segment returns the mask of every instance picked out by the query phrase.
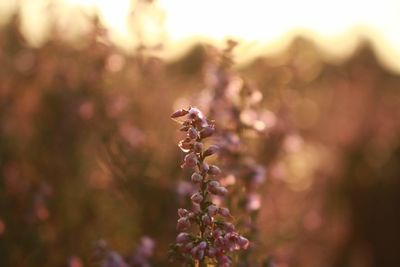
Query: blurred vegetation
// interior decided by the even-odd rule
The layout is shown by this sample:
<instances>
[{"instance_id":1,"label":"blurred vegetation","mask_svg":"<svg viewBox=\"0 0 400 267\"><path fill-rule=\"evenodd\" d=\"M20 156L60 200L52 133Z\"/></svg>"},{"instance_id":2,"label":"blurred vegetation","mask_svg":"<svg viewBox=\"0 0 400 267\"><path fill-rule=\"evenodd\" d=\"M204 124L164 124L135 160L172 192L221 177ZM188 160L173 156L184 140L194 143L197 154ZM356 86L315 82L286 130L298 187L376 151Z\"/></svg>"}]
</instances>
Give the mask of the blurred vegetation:
<instances>
[{"instance_id":1,"label":"blurred vegetation","mask_svg":"<svg viewBox=\"0 0 400 267\"><path fill-rule=\"evenodd\" d=\"M20 31L19 17L17 13L0 30L0 181L0 266L30 267L35 266L94 266L92 251L97 240L105 239L112 248L129 257L143 235L156 240L155 254L152 260L154 266L169 266L166 257L168 245L175 237L176 208L182 205L178 183L187 176L178 168L182 156L176 147L177 137L175 127L168 115L176 108L195 103L205 86L203 74L209 55L206 44L195 47L185 57L174 62L163 62L144 47L139 48L134 55L127 55L107 41L106 31L97 18L93 18L91 32L82 38L79 46L71 44L55 33L40 47L29 47ZM258 86L264 96L261 104L276 115L280 123L273 126L255 146L258 161L268 169L268 181L262 189L263 199L258 223L263 254L275 266L338 266L400 266L399 239L400 214L397 207L400 202L400 77L382 68L368 43L363 44L346 62L337 65L327 62L312 42L298 37L282 54L260 58L238 70L241 75ZM284 149L272 160L268 156L278 141ZM282 139L281 130L290 133Z\"/></svg>"}]
</instances>

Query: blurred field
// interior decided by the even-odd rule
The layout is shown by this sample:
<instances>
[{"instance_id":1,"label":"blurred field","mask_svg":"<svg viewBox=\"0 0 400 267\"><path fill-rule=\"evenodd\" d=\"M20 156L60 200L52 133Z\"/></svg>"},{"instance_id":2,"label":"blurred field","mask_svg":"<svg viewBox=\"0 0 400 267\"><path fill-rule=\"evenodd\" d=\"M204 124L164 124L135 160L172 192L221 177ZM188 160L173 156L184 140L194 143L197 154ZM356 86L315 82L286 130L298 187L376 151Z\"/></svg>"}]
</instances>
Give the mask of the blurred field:
<instances>
[{"instance_id":1,"label":"blurred field","mask_svg":"<svg viewBox=\"0 0 400 267\"><path fill-rule=\"evenodd\" d=\"M204 72L210 59L210 45L198 44L184 57L168 63L155 56L154 50L142 47L129 56L107 41L106 31L96 18L91 19L91 31L80 39L79 45L66 41L55 31L43 45L35 48L28 45L20 31L18 15L14 15L0 30L0 266L27 267L67 266L72 267L97 266L92 254L97 241L102 238L115 250L129 258L143 236L150 236L156 243L155 255L151 258L152 266L175 266L167 261L168 244L175 239L176 209L184 204L181 181L188 176L179 167L182 156L176 145L178 138L176 126L168 117L175 108L197 104L205 90ZM268 180L261 190L263 197L258 223L261 243L260 258L271 258L276 266L339 267L400 266L399 242L400 234L400 76L383 68L375 56L370 44L366 41L344 63L328 62L314 43L298 36L284 52L260 58L236 70L263 92L262 108L276 115L263 136L255 140L252 148L257 160L267 168ZM279 151L271 152L279 143Z\"/></svg>"}]
</instances>

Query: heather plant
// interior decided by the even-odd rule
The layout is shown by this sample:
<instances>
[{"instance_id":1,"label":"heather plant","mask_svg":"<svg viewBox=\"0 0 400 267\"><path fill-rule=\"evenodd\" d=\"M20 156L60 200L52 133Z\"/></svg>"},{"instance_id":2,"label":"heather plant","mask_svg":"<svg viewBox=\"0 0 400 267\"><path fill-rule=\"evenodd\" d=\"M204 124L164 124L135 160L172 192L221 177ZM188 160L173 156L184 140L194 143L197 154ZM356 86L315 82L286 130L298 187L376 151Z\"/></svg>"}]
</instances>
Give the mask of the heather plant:
<instances>
[{"instance_id":1,"label":"heather plant","mask_svg":"<svg viewBox=\"0 0 400 267\"><path fill-rule=\"evenodd\" d=\"M221 53L216 52L214 58L211 58L206 66L205 73L206 89L209 93L207 104L210 116L218 119L218 130L215 135L220 150L219 157L224 167L221 183L229 187L233 193L227 197L226 202L231 209L240 214L239 221L239 227L253 242L251 248L242 252L239 261L241 266L257 266L257 259L255 255L250 255L255 246L260 245L256 240L258 236L257 223L258 212L261 206L261 196L259 192L266 179L266 168L260 164L258 154L261 148L252 149L253 144L257 145L274 125L276 118L275 114L267 110L262 110L260 106L263 96L260 90L250 83L241 78L232 68L233 62L233 51L236 45L235 41L228 41L227 46Z\"/></svg>"},{"instance_id":2,"label":"heather plant","mask_svg":"<svg viewBox=\"0 0 400 267\"><path fill-rule=\"evenodd\" d=\"M84 34L72 36L68 33L76 28L55 13L49 21L48 39L32 47L20 28L19 15L15 14L8 23L2 19L0 29L0 196L0 266L37 267L66 266L70 267L97 266L180 266L175 262L169 265L164 258L171 239L176 236L175 221L159 219L174 217L179 206L195 214L201 211L200 205L192 204L191 196L201 190L201 182L195 183L188 179L180 186L176 184L180 177L193 168L180 169L177 162L182 156L180 151L162 140L171 140L174 125L159 115L168 113L172 105L185 107L202 85L201 67L205 65L207 89L200 93L208 96L205 102L196 104L204 114L214 119L215 133L201 142L217 145L219 152L205 158L207 164L218 164L222 173L216 177L206 174L230 192L224 196L208 192L207 200L219 208L226 207L235 217L235 230L252 242L246 250L222 252L232 260L232 266L268 266L263 261L269 254L278 266L400 266L396 235L400 222L397 210L400 172L399 76L384 69L367 46L342 63L327 64L319 49L305 39L298 39L280 54L260 58L238 70L233 64L233 44L212 59L204 54L201 45L177 61L164 61L150 55L158 53L158 47L139 47L134 54L126 53L113 44L100 18L88 16ZM111 245L105 249L99 265L92 264L88 250L98 238L104 238ZM188 247L201 245L198 216L189 219L190 227L182 231L191 237ZM201 264L180 243L174 245L176 259L188 265ZM232 218L217 211L212 223L232 223ZM211 258L206 255L210 240L204 251L205 264L218 265L218 258ZM68 17L79 22L83 13L76 12ZM152 236L157 245L145 238L140 238L146 235ZM262 182L268 173L268 186Z\"/></svg>"},{"instance_id":3,"label":"heather plant","mask_svg":"<svg viewBox=\"0 0 400 267\"><path fill-rule=\"evenodd\" d=\"M205 139L211 137L215 131L215 124L204 116L201 111L193 107L186 109L181 109L175 112L171 116L173 119L184 118L182 121L178 121L181 125L180 131L186 132L186 137L179 142L179 147L185 154L184 160L181 166L183 168L187 168L194 171L191 177L192 183L198 185L198 191L191 196L193 207L189 210L181 208L178 211L179 218L177 222L177 229L179 233L176 238L176 243L172 246L171 253L172 257L176 260L180 260L185 266L231 266L234 259L230 254L234 251L248 248L249 244L249 240L241 235L236 231L233 223L228 220L232 219L229 209L218 205L212 201L212 196L224 197L228 194L228 190L219 183L218 178L221 173L220 168L215 165L210 165L206 162L206 158L218 152L219 147L215 145L210 145L206 148Z\"/></svg>"},{"instance_id":4,"label":"heather plant","mask_svg":"<svg viewBox=\"0 0 400 267\"><path fill-rule=\"evenodd\" d=\"M96 246L92 257L93 261L97 261L101 267L151 267L150 258L154 255L155 244L154 240L144 235L140 240L136 248L132 254L130 258L125 258L115 251L110 248L107 243L103 240L99 240L96 244Z\"/></svg>"},{"instance_id":5,"label":"heather plant","mask_svg":"<svg viewBox=\"0 0 400 267\"><path fill-rule=\"evenodd\" d=\"M147 172L149 163L166 162L157 158L158 152L147 148L150 141L144 130L148 125L139 121L142 113L146 113L153 98L149 92L145 94L131 84L141 84L140 89L156 92L160 90L146 90L155 87L154 78L150 87L142 81L150 76L151 62L144 66L139 65L137 58L129 57L105 41L105 33L99 20L95 18L89 22L93 29L81 41L79 49L63 39L63 35L52 34L43 46L35 48L28 46L20 32L18 15L15 15L8 25L0 27L0 58L4 66L0 71L0 248L4 256L0 258L0 266L62 266L68 262L69 266L89 265L86 251L92 242L100 237L107 239L119 251L127 251L137 237L147 233L157 236L161 242L168 226L158 227L158 218L147 214L157 214L163 200L172 194L167 187L153 182L157 174ZM157 192L157 197L138 205L136 199L149 199L149 192ZM173 201L163 205L165 216L175 207ZM143 262L143 257L137 254L134 261ZM78 234L81 242L72 239ZM139 100L131 95L141 95ZM149 73L143 75L144 68ZM107 229L120 229L111 232Z\"/></svg>"}]
</instances>

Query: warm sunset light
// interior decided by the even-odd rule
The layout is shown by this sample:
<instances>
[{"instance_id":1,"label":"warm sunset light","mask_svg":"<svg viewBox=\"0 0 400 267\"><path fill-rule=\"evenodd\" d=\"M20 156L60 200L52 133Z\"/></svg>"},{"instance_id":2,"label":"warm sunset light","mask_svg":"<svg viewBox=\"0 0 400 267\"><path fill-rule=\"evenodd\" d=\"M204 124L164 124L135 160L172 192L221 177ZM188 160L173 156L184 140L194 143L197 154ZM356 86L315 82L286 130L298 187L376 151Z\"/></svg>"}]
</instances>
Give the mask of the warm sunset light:
<instances>
[{"instance_id":1,"label":"warm sunset light","mask_svg":"<svg viewBox=\"0 0 400 267\"><path fill-rule=\"evenodd\" d=\"M0 0L0 267L314 267L400 267L400 231L400 0L71 0Z\"/></svg>"},{"instance_id":2,"label":"warm sunset light","mask_svg":"<svg viewBox=\"0 0 400 267\"><path fill-rule=\"evenodd\" d=\"M383 61L391 67L400 71L400 19L400 0L368 1L359 0L349 1L345 0L331 1L306 0L300 1L283 0L279 1L242 0L233 1L229 0L159 0L158 12L151 13L157 16L165 16L164 28L167 40L173 52L182 51L182 42L189 41L191 44L199 40L211 40L219 43L228 37L237 38L243 42L242 49L247 49L247 57L251 57L267 51L270 53L284 48L294 35L302 34L312 38L328 53L339 57L343 57L351 53L360 39L366 38L372 41ZM129 11L128 7L132 1L126 0L120 0L117 6L113 1L99 0L65 0L76 4L98 7L107 24L118 33L119 38L132 42L131 35L127 34L127 28L126 17ZM151 31L151 22L148 29L152 35L158 31Z\"/></svg>"},{"instance_id":3,"label":"warm sunset light","mask_svg":"<svg viewBox=\"0 0 400 267\"><path fill-rule=\"evenodd\" d=\"M160 0L148 5L148 1L121 0L117 1L99 0L62 0L67 8L78 7L88 10L97 10L106 24L112 31L112 38L121 46L131 50L136 40L132 30L132 25L138 23L141 30L141 37L151 44L162 41L166 46L166 57L179 55L190 45L201 40L206 40L221 43L228 38L234 38L242 42L238 50L246 53L238 53L240 61L250 59L262 53L272 53L283 49L294 36L301 35L311 38L329 55L338 58L346 57L352 52L360 40L367 39L371 41L384 64L400 72L400 4L399 0L365 1L359 0L349 1L345 0L331 1L306 0L300 1L283 0L279 1L239 0L235 1L229 0ZM26 26L33 32L38 32L43 18L36 16L40 9L33 4L40 1L26 1L24 8L32 12L26 11L26 15L29 20ZM138 10L136 20L128 20L128 16L132 10ZM79 19L75 21L67 18L68 23L79 23Z\"/></svg>"}]
</instances>

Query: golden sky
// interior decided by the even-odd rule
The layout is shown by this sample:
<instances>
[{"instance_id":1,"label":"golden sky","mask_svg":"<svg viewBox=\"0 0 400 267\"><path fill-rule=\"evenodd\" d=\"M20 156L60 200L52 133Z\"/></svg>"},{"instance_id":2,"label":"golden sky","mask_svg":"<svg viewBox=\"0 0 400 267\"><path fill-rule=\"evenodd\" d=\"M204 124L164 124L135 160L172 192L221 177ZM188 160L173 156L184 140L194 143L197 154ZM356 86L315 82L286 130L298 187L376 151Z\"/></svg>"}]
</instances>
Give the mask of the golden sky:
<instances>
[{"instance_id":1,"label":"golden sky","mask_svg":"<svg viewBox=\"0 0 400 267\"><path fill-rule=\"evenodd\" d=\"M68 14L69 10L79 7L88 10L95 8L99 11L104 22L110 27L112 38L120 45L128 49L134 47L134 40L132 32L132 23L140 24L146 30L140 32L142 38L152 45L160 41L166 44L165 50L171 55L175 55L184 50L189 44L199 40L207 40L220 44L228 37L233 37L241 41L241 56L243 60L249 59L263 52L273 53L285 47L296 34L300 33L313 39L331 58L345 58L354 50L360 39L367 38L372 41L382 62L394 70L400 71L400 0L338 0L332 1L310 0L281 0L277 1L261 0L158 0L156 5L145 5L143 1L121 0L60 0L65 6L63 13ZM37 15L44 6L43 0L20 0L25 10L25 31L32 35L33 41L40 36L41 30L46 24L46 17ZM84 29L84 23L78 19L65 15L64 23L71 26L75 23ZM0 0L0 9L7 10L15 0ZM127 17L133 4L138 11L135 19L128 21Z\"/></svg>"}]
</instances>

